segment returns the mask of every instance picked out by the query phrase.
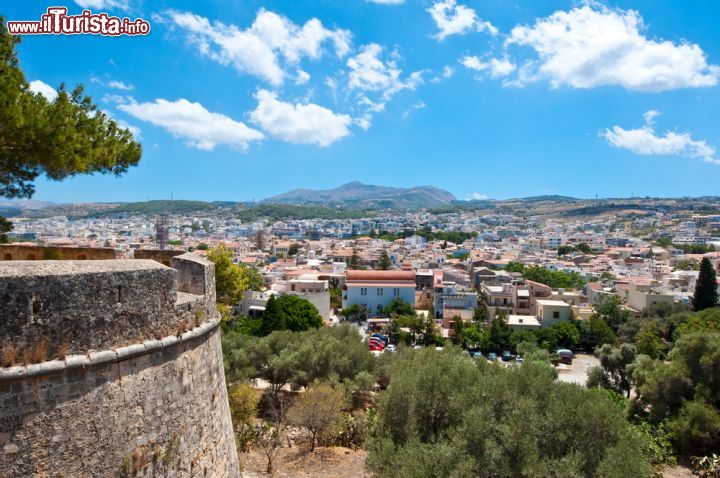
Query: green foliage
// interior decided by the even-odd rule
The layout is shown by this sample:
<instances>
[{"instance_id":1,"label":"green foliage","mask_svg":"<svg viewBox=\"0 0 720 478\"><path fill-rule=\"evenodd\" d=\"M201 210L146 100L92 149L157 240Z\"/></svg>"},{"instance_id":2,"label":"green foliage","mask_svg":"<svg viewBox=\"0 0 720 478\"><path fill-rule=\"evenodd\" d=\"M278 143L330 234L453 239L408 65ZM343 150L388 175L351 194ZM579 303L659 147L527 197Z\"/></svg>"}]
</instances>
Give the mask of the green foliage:
<instances>
[{"instance_id":1,"label":"green foliage","mask_svg":"<svg viewBox=\"0 0 720 478\"><path fill-rule=\"evenodd\" d=\"M576 249L584 254L592 254L593 252L592 248L586 243L579 243L576 247Z\"/></svg>"},{"instance_id":2,"label":"green foliage","mask_svg":"<svg viewBox=\"0 0 720 478\"><path fill-rule=\"evenodd\" d=\"M505 269L512 272L518 272L522 274L525 279L544 284L553 288L565 288L570 289L583 287L586 282L577 272L556 271L552 271L540 266L527 266L518 262L509 262Z\"/></svg>"},{"instance_id":3,"label":"green foliage","mask_svg":"<svg viewBox=\"0 0 720 478\"><path fill-rule=\"evenodd\" d=\"M692 401L685 403L676 417L669 421L668 427L675 447L679 454L686 457L695 456L704 456L720 450L720 414L717 409L699 401Z\"/></svg>"},{"instance_id":4,"label":"green foliage","mask_svg":"<svg viewBox=\"0 0 720 478\"><path fill-rule=\"evenodd\" d=\"M299 395L293 402L288 411L288 419L290 424L307 429L311 435L311 444L310 451L314 451L315 446L318 441L324 438L334 424L340 419L342 410L345 405L345 400L343 392L325 384L313 384L304 393Z\"/></svg>"},{"instance_id":5,"label":"green foliage","mask_svg":"<svg viewBox=\"0 0 720 478\"><path fill-rule=\"evenodd\" d=\"M7 236L8 232L12 231L13 227L12 223L0 215L0 244L5 244L9 242Z\"/></svg>"},{"instance_id":6,"label":"green foliage","mask_svg":"<svg viewBox=\"0 0 720 478\"><path fill-rule=\"evenodd\" d=\"M632 378L633 366L636 356L636 350L634 346L630 344L623 344L618 347L614 347L608 344L605 344L594 352L600 361L600 367L595 367L589 372L587 385L589 388L598 387L606 388L615 392L624 394L629 397L632 386Z\"/></svg>"},{"instance_id":7,"label":"green foliage","mask_svg":"<svg viewBox=\"0 0 720 478\"><path fill-rule=\"evenodd\" d=\"M313 328L317 328L323 326L323 321L317 309L312 303L307 300L294 295L287 294L279 297L271 296L266 305L266 309L261 316L260 334L267 335L274 331L290 330L296 332L304 331Z\"/></svg>"},{"instance_id":8,"label":"green foliage","mask_svg":"<svg viewBox=\"0 0 720 478\"><path fill-rule=\"evenodd\" d=\"M657 424L666 421L673 444L677 452L683 457L702 456L720 448L720 415L717 410L720 405L720 333L695 333L683 335L679 338L668 356L670 362L661 362L642 355L634 368L633 379L636 385L636 397L633 408L636 416L645 417L652 423Z\"/></svg>"},{"instance_id":9,"label":"green foliage","mask_svg":"<svg viewBox=\"0 0 720 478\"><path fill-rule=\"evenodd\" d=\"M263 284L263 280L260 274L256 269L233 263L232 258L232 254L223 243L209 250L207 256L215 265L216 293L218 301L227 304L234 304L241 300L244 290L260 290Z\"/></svg>"},{"instance_id":10,"label":"green foliage","mask_svg":"<svg viewBox=\"0 0 720 478\"><path fill-rule=\"evenodd\" d=\"M487 349L499 352L510 349L512 331L508 325L507 314L499 308L490 325Z\"/></svg>"},{"instance_id":11,"label":"green foliage","mask_svg":"<svg viewBox=\"0 0 720 478\"><path fill-rule=\"evenodd\" d=\"M577 250L573 247L568 245L563 245L559 247L558 246L557 253L558 257L561 257L569 254Z\"/></svg>"},{"instance_id":12,"label":"green foliage","mask_svg":"<svg viewBox=\"0 0 720 478\"><path fill-rule=\"evenodd\" d=\"M317 380L322 381L332 378L339 383L355 380L361 372L373 372L375 363L374 358L354 327L349 325L326 327L301 332L279 331L261 338L251 337L229 330L224 331L222 344L226 376L229 382L254 378L260 378L270 382L270 393L274 398L284 385L305 386Z\"/></svg>"},{"instance_id":13,"label":"green foliage","mask_svg":"<svg viewBox=\"0 0 720 478\"><path fill-rule=\"evenodd\" d=\"M587 350L592 350L604 344L613 344L617 341L615 335L612 329L603 318L602 318L594 314L589 318L581 322L580 332L581 336L581 347Z\"/></svg>"},{"instance_id":14,"label":"green foliage","mask_svg":"<svg viewBox=\"0 0 720 478\"><path fill-rule=\"evenodd\" d=\"M307 205L262 204L255 205L249 205L237 213L236 217L244 222L255 222L262 219L266 219L272 222L278 221L320 219L332 220L341 219L356 219L366 217L372 211L352 210L335 207L331 207Z\"/></svg>"},{"instance_id":15,"label":"green foliage","mask_svg":"<svg viewBox=\"0 0 720 478\"><path fill-rule=\"evenodd\" d=\"M378 477L454 477L473 476L482 478L569 477L649 477L651 472L649 464L650 444L625 421L619 408L607 395L554 381L555 376L547 366L533 363L508 368L492 366L483 361L474 362L451 347L442 352L424 350L397 358L390 368L390 385L379 395L377 432L369 440L367 465Z\"/></svg>"},{"instance_id":16,"label":"green foliage","mask_svg":"<svg viewBox=\"0 0 720 478\"><path fill-rule=\"evenodd\" d=\"M546 350L554 350L558 348L562 348L575 349L581 342L580 331L573 321L561 321L555 323L550 326L537 331L538 341Z\"/></svg>"},{"instance_id":17,"label":"green foliage","mask_svg":"<svg viewBox=\"0 0 720 478\"><path fill-rule=\"evenodd\" d=\"M383 250L382 250L379 262L379 268L382 270L390 270L392 267L392 263L387 251Z\"/></svg>"},{"instance_id":18,"label":"green foliage","mask_svg":"<svg viewBox=\"0 0 720 478\"><path fill-rule=\"evenodd\" d=\"M413 316L417 314L416 310L410 303L406 302L399 298L395 298L384 309L385 313L390 316Z\"/></svg>"},{"instance_id":19,"label":"green foliage","mask_svg":"<svg viewBox=\"0 0 720 478\"><path fill-rule=\"evenodd\" d=\"M252 425L252 421L256 417L260 398L260 394L248 384L243 383L229 387L228 394L228 399L231 416L237 440L242 451L246 451L248 444L253 440Z\"/></svg>"},{"instance_id":20,"label":"green foliage","mask_svg":"<svg viewBox=\"0 0 720 478\"><path fill-rule=\"evenodd\" d=\"M661 339L660 334L654 322L648 322L638 333L636 337L635 343L638 353L646 355L654 359L656 359L664 357L666 350L665 344Z\"/></svg>"},{"instance_id":21,"label":"green foliage","mask_svg":"<svg viewBox=\"0 0 720 478\"><path fill-rule=\"evenodd\" d=\"M181 214L186 214L200 212L208 212L218 209L218 205L209 202L186 200L153 200L147 201L128 203L122 204L112 208L90 214L91 217L98 216L105 216L121 214L140 215Z\"/></svg>"},{"instance_id":22,"label":"green foliage","mask_svg":"<svg viewBox=\"0 0 720 478\"><path fill-rule=\"evenodd\" d=\"M690 271L700 271L700 264L695 260L690 260L684 259L677 262L675 266L675 270Z\"/></svg>"},{"instance_id":23,"label":"green foliage","mask_svg":"<svg viewBox=\"0 0 720 478\"><path fill-rule=\"evenodd\" d=\"M513 272L520 273L524 272L525 268L525 266L522 262L510 261L505 268L508 272Z\"/></svg>"},{"instance_id":24,"label":"green foliage","mask_svg":"<svg viewBox=\"0 0 720 478\"><path fill-rule=\"evenodd\" d=\"M461 244L470 239L477 237L477 232L447 231L437 231L433 232L428 228L416 230L406 229L398 233L390 233L387 231L382 231L372 236L374 237L392 242L398 239L403 239L415 235L420 236L430 241L444 241L444 243L451 242L455 244ZM446 243L443 249L447 247Z\"/></svg>"},{"instance_id":25,"label":"green foliage","mask_svg":"<svg viewBox=\"0 0 720 478\"><path fill-rule=\"evenodd\" d=\"M631 312L623 308L622 306L620 297L616 295L602 295L595 307L595 315L601 318L616 332L620 326L629 320L632 316Z\"/></svg>"},{"instance_id":26,"label":"green foliage","mask_svg":"<svg viewBox=\"0 0 720 478\"><path fill-rule=\"evenodd\" d=\"M362 268L360 264L360 260L356 249L353 249L353 253L348 261L347 267L352 270L358 270Z\"/></svg>"},{"instance_id":27,"label":"green foliage","mask_svg":"<svg viewBox=\"0 0 720 478\"><path fill-rule=\"evenodd\" d=\"M720 308L714 308L706 309L698 313L690 315L687 320L679 324L675 330L674 336L677 338L687 334L702 332L709 332L716 333L720 332Z\"/></svg>"},{"instance_id":28,"label":"green foliage","mask_svg":"<svg viewBox=\"0 0 720 478\"><path fill-rule=\"evenodd\" d=\"M367 311L362 307L358 304L354 304L350 306L341 310L340 314L347 320L351 322L362 322L367 320Z\"/></svg>"},{"instance_id":29,"label":"green foliage","mask_svg":"<svg viewBox=\"0 0 720 478\"><path fill-rule=\"evenodd\" d=\"M700 311L718 306L718 287L716 273L709 259L706 257L701 261L699 274L693 298L693 310Z\"/></svg>"},{"instance_id":30,"label":"green foliage","mask_svg":"<svg viewBox=\"0 0 720 478\"><path fill-rule=\"evenodd\" d=\"M289 246L288 251L288 256L291 257L297 255L301 247L301 245L297 243L294 243Z\"/></svg>"},{"instance_id":31,"label":"green foliage","mask_svg":"<svg viewBox=\"0 0 720 478\"><path fill-rule=\"evenodd\" d=\"M7 31L4 18L0 16L0 126L0 146L3 155L0 164L0 197L31 197L35 191L34 182L41 174L52 180L60 180L80 174L93 174L97 173L121 175L140 161L142 150L130 131L122 128L105 113L97 109L90 97L84 95L83 86L77 86L70 94L61 86L55 99L49 102L44 96L32 92L20 67L15 48L21 37L10 35ZM9 226L6 220L0 223L0 237L4 238Z\"/></svg>"},{"instance_id":32,"label":"green foliage","mask_svg":"<svg viewBox=\"0 0 720 478\"><path fill-rule=\"evenodd\" d=\"M693 472L700 478L716 478L720 477L720 456L714 452L712 455L701 457L695 457L693 460Z\"/></svg>"}]
</instances>

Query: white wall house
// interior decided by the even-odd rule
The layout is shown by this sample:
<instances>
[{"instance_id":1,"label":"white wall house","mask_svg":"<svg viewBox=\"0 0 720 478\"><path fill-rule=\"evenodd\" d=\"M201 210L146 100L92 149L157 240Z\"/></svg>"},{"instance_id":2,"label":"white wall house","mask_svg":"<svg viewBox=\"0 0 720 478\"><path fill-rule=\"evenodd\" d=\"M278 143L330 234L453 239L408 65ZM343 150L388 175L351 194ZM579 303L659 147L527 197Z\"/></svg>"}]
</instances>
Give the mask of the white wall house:
<instances>
[{"instance_id":1,"label":"white wall house","mask_svg":"<svg viewBox=\"0 0 720 478\"><path fill-rule=\"evenodd\" d=\"M563 301L553 300L537 300L537 319L539 320L543 327L548 327L555 323L566 320L570 320L572 311L571 306Z\"/></svg>"}]
</instances>

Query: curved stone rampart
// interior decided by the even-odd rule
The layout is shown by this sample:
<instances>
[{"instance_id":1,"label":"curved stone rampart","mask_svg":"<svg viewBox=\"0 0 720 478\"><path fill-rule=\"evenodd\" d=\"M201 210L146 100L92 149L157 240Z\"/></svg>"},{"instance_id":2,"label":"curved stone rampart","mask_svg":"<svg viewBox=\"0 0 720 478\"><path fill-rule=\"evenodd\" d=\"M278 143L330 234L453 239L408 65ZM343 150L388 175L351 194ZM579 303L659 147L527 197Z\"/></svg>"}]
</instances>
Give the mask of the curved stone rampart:
<instances>
[{"instance_id":1,"label":"curved stone rampart","mask_svg":"<svg viewBox=\"0 0 720 478\"><path fill-rule=\"evenodd\" d=\"M151 261L64 261L21 263L20 269L8 270L0 262L0 301L9 307L0 307L0 338L4 347L13 346L13 334L17 334L17 350L33 349L51 337L67 340L70 345L63 357L52 355L58 350L54 343L47 358L31 364L19 353L13 366L0 368L0 477L133 477L240 477L224 379L218 315L214 303L214 273L212 264L190 254L173 258L173 269ZM119 287L130 288L118 296L107 296Z\"/></svg>"}]
</instances>

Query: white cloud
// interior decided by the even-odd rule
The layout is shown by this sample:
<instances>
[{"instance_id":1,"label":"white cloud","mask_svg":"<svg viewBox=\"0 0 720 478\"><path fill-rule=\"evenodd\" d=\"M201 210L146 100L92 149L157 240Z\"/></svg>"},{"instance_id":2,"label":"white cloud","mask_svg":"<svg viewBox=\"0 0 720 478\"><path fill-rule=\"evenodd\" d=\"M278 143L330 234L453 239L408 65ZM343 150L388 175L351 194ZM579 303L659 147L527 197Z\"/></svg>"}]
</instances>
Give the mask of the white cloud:
<instances>
[{"instance_id":1,"label":"white cloud","mask_svg":"<svg viewBox=\"0 0 720 478\"><path fill-rule=\"evenodd\" d=\"M465 56L460 61L466 68L481 72L487 70L492 78L499 78L509 76L517 67L506 58L500 59L493 58L486 62L481 61L477 56Z\"/></svg>"},{"instance_id":2,"label":"white cloud","mask_svg":"<svg viewBox=\"0 0 720 478\"><path fill-rule=\"evenodd\" d=\"M134 90L134 86L130 84L127 84L121 81L112 80L107 83L108 87L126 91Z\"/></svg>"},{"instance_id":3,"label":"white cloud","mask_svg":"<svg viewBox=\"0 0 720 478\"><path fill-rule=\"evenodd\" d=\"M299 69L296 73L295 84L298 85L303 85L309 82L310 78L311 78L310 74L304 71Z\"/></svg>"},{"instance_id":4,"label":"white cloud","mask_svg":"<svg viewBox=\"0 0 720 478\"><path fill-rule=\"evenodd\" d=\"M287 18L265 9L260 9L252 25L243 30L234 25L227 25L221 22L211 22L206 18L187 12L168 11L164 16L158 16L155 20L164 21L169 20L173 25L186 33L191 44L197 48L200 53L224 65L230 65L240 72L255 75L276 86L282 84L287 76L286 66L297 66L303 58L317 60L322 56L325 44L332 43L336 56L343 57L350 51L351 32L341 29L330 30L325 28L317 18L310 19L301 27L295 24Z\"/></svg>"},{"instance_id":5,"label":"white cloud","mask_svg":"<svg viewBox=\"0 0 720 478\"><path fill-rule=\"evenodd\" d=\"M129 9L129 0L74 0L76 4L82 8L96 10L118 9L126 11L130 10Z\"/></svg>"},{"instance_id":6,"label":"white cloud","mask_svg":"<svg viewBox=\"0 0 720 478\"><path fill-rule=\"evenodd\" d=\"M443 68L442 72L441 72L429 80L432 83L440 83L444 80L452 78L454 76L455 70L454 68L446 64Z\"/></svg>"},{"instance_id":7,"label":"white cloud","mask_svg":"<svg viewBox=\"0 0 720 478\"><path fill-rule=\"evenodd\" d=\"M386 5L397 5L402 4L406 1L404 0L366 0L367 2Z\"/></svg>"},{"instance_id":8,"label":"white cloud","mask_svg":"<svg viewBox=\"0 0 720 478\"><path fill-rule=\"evenodd\" d=\"M645 124L642 128L626 130L617 125L600 132L601 136L613 147L626 149L637 154L646 155L673 155L699 159L709 163L720 164L720 160L715 157L716 149L702 140L693 140L689 133L678 133L669 131L662 135L658 135L653 128L653 119L659 115L658 111L652 110L644 114Z\"/></svg>"},{"instance_id":9,"label":"white cloud","mask_svg":"<svg viewBox=\"0 0 720 478\"><path fill-rule=\"evenodd\" d=\"M203 150L212 150L218 145L226 145L246 149L250 142L265 138L262 133L224 115L208 111L199 103L191 102L186 99L179 99L175 101L170 101L160 98L153 102L139 103L133 101L127 104L117 105L119 109L137 118L151 123L165 129L175 136L184 138L190 146Z\"/></svg>"},{"instance_id":10,"label":"white cloud","mask_svg":"<svg viewBox=\"0 0 720 478\"><path fill-rule=\"evenodd\" d=\"M141 136L141 130L139 127L132 125L127 122L123 120L114 119L114 120L120 128L127 129L132 133L136 140L140 138Z\"/></svg>"},{"instance_id":11,"label":"white cloud","mask_svg":"<svg viewBox=\"0 0 720 478\"><path fill-rule=\"evenodd\" d=\"M416 103L412 105L411 109L405 111L402 116L402 119L405 119L411 114L412 110L417 110L426 108L426 104L421 100L416 102Z\"/></svg>"},{"instance_id":12,"label":"white cloud","mask_svg":"<svg viewBox=\"0 0 720 478\"><path fill-rule=\"evenodd\" d=\"M643 118L646 124L646 125L650 126L654 124L654 119L661 114L659 111L655 110L650 110L643 114Z\"/></svg>"},{"instance_id":13,"label":"white cloud","mask_svg":"<svg viewBox=\"0 0 720 478\"><path fill-rule=\"evenodd\" d=\"M365 91L382 92L383 99L387 100L394 94L405 89L414 90L422 81L422 71L413 72L405 79L401 78L402 71L393 59L385 61L380 58L383 51L381 46L375 43L362 46L359 54L349 59L346 65L350 68L348 85L350 89L356 89Z\"/></svg>"},{"instance_id":14,"label":"white cloud","mask_svg":"<svg viewBox=\"0 0 720 478\"><path fill-rule=\"evenodd\" d=\"M643 33L645 26L638 12L630 10L613 9L593 3L567 11L558 11L545 18L539 19L531 26L515 26L505 44L527 46L534 50L538 58L537 62L529 61L526 65L531 71L525 75L524 82L547 79L553 87L568 86L575 88L587 88L616 85L632 90L648 92L656 92L687 87L703 87L717 85L720 68L707 64L706 55L698 45L685 42L676 43L647 38Z\"/></svg>"},{"instance_id":15,"label":"white cloud","mask_svg":"<svg viewBox=\"0 0 720 478\"><path fill-rule=\"evenodd\" d=\"M58 93L54 88L40 80L34 80L29 83L30 90L34 93L39 93L43 95L48 101L52 101L56 98Z\"/></svg>"},{"instance_id":16,"label":"white cloud","mask_svg":"<svg viewBox=\"0 0 720 478\"><path fill-rule=\"evenodd\" d=\"M106 81L96 76L92 76L90 79L91 82L99 84L106 87L126 91L130 91L135 89L134 85L125 83L121 81L116 80L112 80Z\"/></svg>"},{"instance_id":17,"label":"white cloud","mask_svg":"<svg viewBox=\"0 0 720 478\"><path fill-rule=\"evenodd\" d=\"M484 200L489 199L487 195L476 192L474 192L467 198L466 199L467 201L474 200Z\"/></svg>"},{"instance_id":18,"label":"white cloud","mask_svg":"<svg viewBox=\"0 0 720 478\"><path fill-rule=\"evenodd\" d=\"M310 144L316 144L320 146L327 146L350 134L349 127L352 121L349 115L335 113L329 109L312 103L303 104L299 103L294 104L278 100L276 93L262 89L257 92L255 96L258 101L258 106L250 115L251 119L270 135L291 143Z\"/></svg>"},{"instance_id":19,"label":"white cloud","mask_svg":"<svg viewBox=\"0 0 720 478\"><path fill-rule=\"evenodd\" d=\"M474 30L481 32L486 31L492 35L497 35L498 31L492 24L486 21L481 21L474 10L464 5L458 5L456 0L442 0L436 2L427 10L434 20L439 31L433 36L438 40L442 40L448 36L456 34L464 34Z\"/></svg>"}]
</instances>

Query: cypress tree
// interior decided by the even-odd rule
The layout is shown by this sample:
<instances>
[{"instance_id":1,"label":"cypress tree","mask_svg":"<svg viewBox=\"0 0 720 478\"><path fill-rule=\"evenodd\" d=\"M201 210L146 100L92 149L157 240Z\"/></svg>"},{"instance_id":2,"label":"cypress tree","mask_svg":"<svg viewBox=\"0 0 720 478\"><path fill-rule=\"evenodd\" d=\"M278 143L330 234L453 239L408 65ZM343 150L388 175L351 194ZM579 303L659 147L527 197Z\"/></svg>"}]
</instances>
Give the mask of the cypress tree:
<instances>
[{"instance_id":1,"label":"cypress tree","mask_svg":"<svg viewBox=\"0 0 720 478\"><path fill-rule=\"evenodd\" d=\"M701 262L699 274L696 285L693 301L693 308L696 312L717 306L718 304L717 280L715 271L709 259L704 257Z\"/></svg>"},{"instance_id":2,"label":"cypress tree","mask_svg":"<svg viewBox=\"0 0 720 478\"><path fill-rule=\"evenodd\" d=\"M382 270L388 270L392 268L392 262L388 254L385 250L383 250L380 257L379 264L379 268Z\"/></svg>"}]
</instances>

